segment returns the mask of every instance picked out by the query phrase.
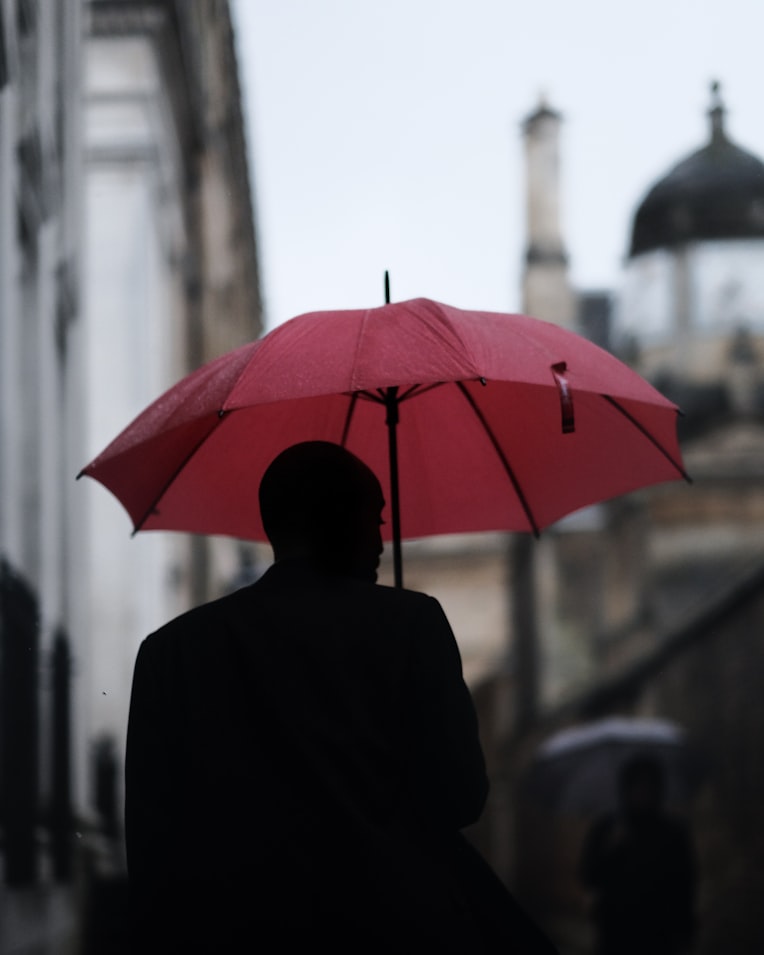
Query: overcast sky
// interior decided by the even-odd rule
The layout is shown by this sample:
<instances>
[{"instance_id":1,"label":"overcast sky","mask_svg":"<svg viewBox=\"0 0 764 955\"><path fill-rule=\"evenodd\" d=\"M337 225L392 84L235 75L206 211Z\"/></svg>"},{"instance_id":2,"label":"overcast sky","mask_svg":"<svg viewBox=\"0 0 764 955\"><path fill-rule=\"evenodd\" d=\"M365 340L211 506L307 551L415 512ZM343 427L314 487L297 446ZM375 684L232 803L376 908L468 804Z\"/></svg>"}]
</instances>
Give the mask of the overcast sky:
<instances>
[{"instance_id":1,"label":"overcast sky","mask_svg":"<svg viewBox=\"0 0 764 955\"><path fill-rule=\"evenodd\" d=\"M764 54L764 3L760 0L645 0L628 4L605 0L537 0L529 4L498 0L233 0L245 111L252 162L267 327L308 310L382 305L383 274L390 269L393 300L424 296L462 307L507 311L520 310L520 269L525 237L521 121L537 106L541 93L562 113L563 227L570 255L572 280L578 288L617 288L633 211L649 186L677 161L706 142L710 81L719 79L727 109L727 130L737 143L764 158Z\"/></svg>"}]
</instances>

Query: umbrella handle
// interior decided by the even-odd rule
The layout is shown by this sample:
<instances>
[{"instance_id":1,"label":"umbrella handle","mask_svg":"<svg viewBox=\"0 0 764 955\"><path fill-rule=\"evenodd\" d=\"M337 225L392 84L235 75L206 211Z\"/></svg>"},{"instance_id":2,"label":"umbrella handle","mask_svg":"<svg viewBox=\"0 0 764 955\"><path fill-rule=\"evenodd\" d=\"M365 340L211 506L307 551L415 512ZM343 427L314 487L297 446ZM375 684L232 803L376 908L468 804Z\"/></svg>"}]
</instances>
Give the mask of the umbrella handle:
<instances>
[{"instance_id":1,"label":"umbrella handle","mask_svg":"<svg viewBox=\"0 0 764 955\"><path fill-rule=\"evenodd\" d=\"M400 519L399 483L398 466L397 441L397 428L399 417L398 386L385 389L386 423L388 430L389 461L390 471L391 511L392 520L393 542L394 582L396 588L402 588L402 561Z\"/></svg>"}]
</instances>

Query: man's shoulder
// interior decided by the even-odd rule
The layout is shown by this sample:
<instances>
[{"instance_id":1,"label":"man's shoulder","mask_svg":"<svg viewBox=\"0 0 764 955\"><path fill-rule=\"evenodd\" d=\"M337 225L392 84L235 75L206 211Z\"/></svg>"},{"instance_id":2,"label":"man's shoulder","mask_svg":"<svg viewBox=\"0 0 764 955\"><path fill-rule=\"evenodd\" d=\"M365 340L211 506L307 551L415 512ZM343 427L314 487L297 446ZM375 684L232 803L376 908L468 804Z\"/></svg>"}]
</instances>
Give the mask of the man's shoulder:
<instances>
[{"instance_id":1,"label":"man's shoulder","mask_svg":"<svg viewBox=\"0 0 764 955\"><path fill-rule=\"evenodd\" d=\"M388 605L402 607L437 607L437 601L429 595L413 590L398 588L352 577L328 574L298 564L285 561L271 566L259 580L250 588L250 599L255 600L268 595L272 598L283 599L284 594L313 593L322 593L332 600L345 601L351 604L361 603L370 606Z\"/></svg>"},{"instance_id":2,"label":"man's shoulder","mask_svg":"<svg viewBox=\"0 0 764 955\"><path fill-rule=\"evenodd\" d=\"M293 616L304 612L306 619L315 619L315 615L342 607L358 618L377 618L379 622L406 621L413 626L417 620L432 623L436 617L444 616L439 602L431 596L418 591L350 579L336 579L322 591L328 602L315 604L315 593L300 593L304 582L272 588L264 578L256 583L211 601L186 610L148 635L142 643L150 655L184 647L187 651L194 645L205 643L211 639L220 639L222 631L239 627L245 622L256 618L262 610L289 599Z\"/></svg>"},{"instance_id":3,"label":"man's shoulder","mask_svg":"<svg viewBox=\"0 0 764 955\"><path fill-rule=\"evenodd\" d=\"M186 640L194 633L202 634L208 631L211 624L223 620L227 616L236 611L236 607L242 602L243 591L237 591L193 607L181 613L161 626L146 637L144 644L151 645L168 644L180 639Z\"/></svg>"},{"instance_id":4,"label":"man's shoulder","mask_svg":"<svg viewBox=\"0 0 764 955\"><path fill-rule=\"evenodd\" d=\"M438 602L431 596L419 591L401 588L397 588L389 585L379 584L368 584L369 589L374 592L379 600L383 600L421 606L427 606L436 604Z\"/></svg>"},{"instance_id":5,"label":"man's shoulder","mask_svg":"<svg viewBox=\"0 0 764 955\"><path fill-rule=\"evenodd\" d=\"M441 613L441 607L437 599L423 592L395 587L383 584L358 582L353 581L349 593L350 599L366 605L370 611L386 612L408 616L422 616L426 617Z\"/></svg>"}]
</instances>

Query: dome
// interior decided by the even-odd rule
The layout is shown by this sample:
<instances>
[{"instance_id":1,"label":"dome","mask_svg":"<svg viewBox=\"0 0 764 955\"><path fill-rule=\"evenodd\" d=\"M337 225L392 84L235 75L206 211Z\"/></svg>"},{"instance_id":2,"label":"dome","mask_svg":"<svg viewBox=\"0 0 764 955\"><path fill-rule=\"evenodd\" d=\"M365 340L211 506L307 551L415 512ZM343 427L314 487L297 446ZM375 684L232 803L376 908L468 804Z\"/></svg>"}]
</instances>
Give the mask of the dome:
<instances>
[{"instance_id":1,"label":"dome","mask_svg":"<svg viewBox=\"0 0 764 955\"><path fill-rule=\"evenodd\" d=\"M707 145L677 164L648 193L638 208L634 220L629 253L630 257L655 249L669 247L690 241L735 238L764 237L764 162L731 142L724 129L724 110L719 95L718 83L712 86L713 101L710 111L710 140Z\"/></svg>"}]
</instances>

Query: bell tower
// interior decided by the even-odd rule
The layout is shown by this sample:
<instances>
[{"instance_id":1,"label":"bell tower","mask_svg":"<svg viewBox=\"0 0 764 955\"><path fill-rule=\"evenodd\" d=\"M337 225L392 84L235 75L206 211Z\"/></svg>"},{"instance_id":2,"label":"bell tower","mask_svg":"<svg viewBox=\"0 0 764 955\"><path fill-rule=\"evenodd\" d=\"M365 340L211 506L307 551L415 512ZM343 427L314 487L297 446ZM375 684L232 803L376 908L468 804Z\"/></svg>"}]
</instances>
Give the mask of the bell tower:
<instances>
[{"instance_id":1,"label":"bell tower","mask_svg":"<svg viewBox=\"0 0 764 955\"><path fill-rule=\"evenodd\" d=\"M528 314L571 328L574 321L574 297L568 275L568 258L562 238L560 188L560 151L559 147L561 115L549 107L543 95L536 110L524 120L522 127L525 144L526 193L526 246L523 279L523 310Z\"/></svg>"}]
</instances>

